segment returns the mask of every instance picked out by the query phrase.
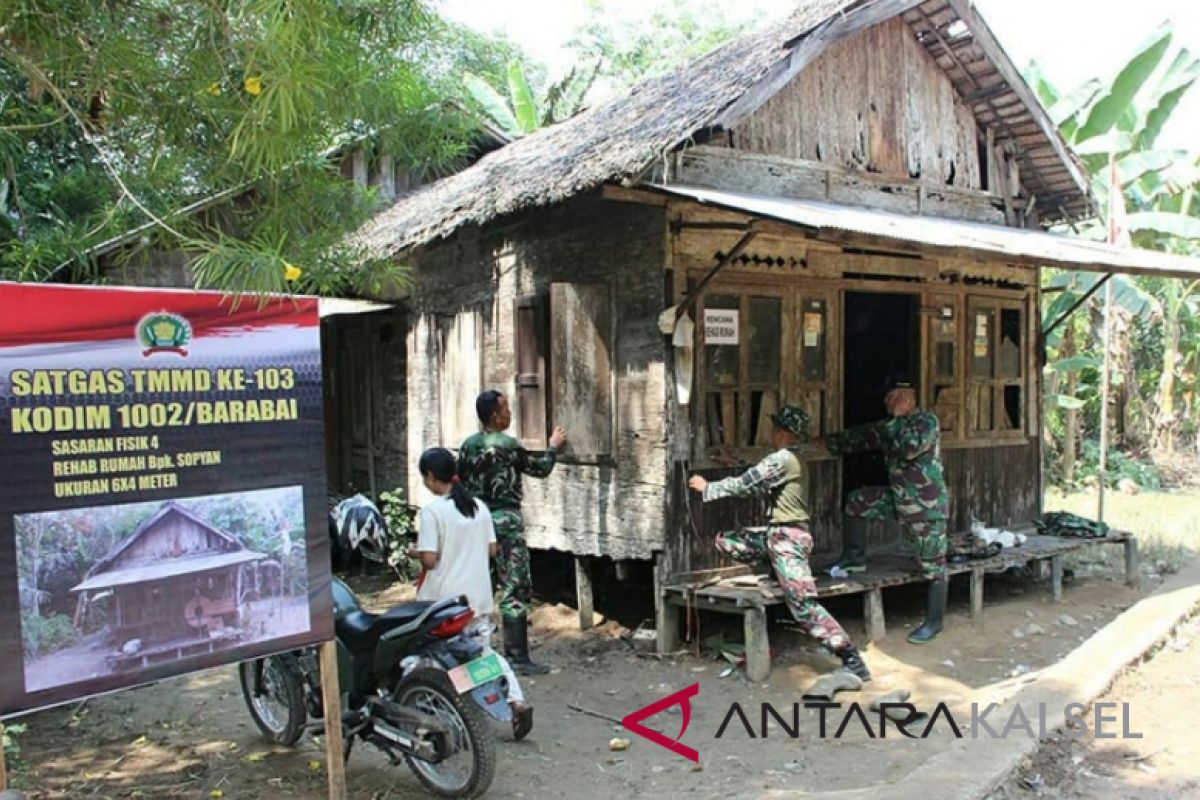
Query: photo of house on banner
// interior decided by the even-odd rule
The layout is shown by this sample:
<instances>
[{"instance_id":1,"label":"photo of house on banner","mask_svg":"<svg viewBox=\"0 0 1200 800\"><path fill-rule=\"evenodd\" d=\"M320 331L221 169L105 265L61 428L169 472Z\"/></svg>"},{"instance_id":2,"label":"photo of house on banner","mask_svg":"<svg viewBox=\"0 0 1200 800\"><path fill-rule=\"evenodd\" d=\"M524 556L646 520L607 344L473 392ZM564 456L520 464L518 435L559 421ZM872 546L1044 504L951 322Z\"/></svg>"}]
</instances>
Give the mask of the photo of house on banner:
<instances>
[{"instance_id":1,"label":"photo of house on banner","mask_svg":"<svg viewBox=\"0 0 1200 800\"><path fill-rule=\"evenodd\" d=\"M302 488L291 487L145 503L115 505L14 516L17 541L25 691L33 692L115 675L125 675L166 662L178 662L247 644L301 634L310 630Z\"/></svg>"}]
</instances>

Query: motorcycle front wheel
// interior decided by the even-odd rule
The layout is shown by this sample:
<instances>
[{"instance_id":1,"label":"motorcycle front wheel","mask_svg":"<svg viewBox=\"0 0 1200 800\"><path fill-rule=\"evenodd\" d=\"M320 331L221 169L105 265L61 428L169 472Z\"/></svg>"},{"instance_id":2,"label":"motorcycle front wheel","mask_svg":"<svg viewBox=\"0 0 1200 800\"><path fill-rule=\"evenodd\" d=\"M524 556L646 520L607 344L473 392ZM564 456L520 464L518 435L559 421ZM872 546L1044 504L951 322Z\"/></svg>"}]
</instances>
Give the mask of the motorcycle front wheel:
<instances>
[{"instance_id":1,"label":"motorcycle front wheel","mask_svg":"<svg viewBox=\"0 0 1200 800\"><path fill-rule=\"evenodd\" d=\"M434 668L421 668L415 670L400 682L393 696L397 703L439 719L449 729L445 757L435 764L406 754L407 764L424 786L439 796L454 798L475 798L487 791L493 779L496 761L494 735L478 709L457 692L444 672Z\"/></svg>"},{"instance_id":2,"label":"motorcycle front wheel","mask_svg":"<svg viewBox=\"0 0 1200 800\"><path fill-rule=\"evenodd\" d=\"M291 746L302 736L307 719L301 677L278 656L244 662L238 665L242 692L249 711L257 726L266 737L282 745Z\"/></svg>"}]
</instances>

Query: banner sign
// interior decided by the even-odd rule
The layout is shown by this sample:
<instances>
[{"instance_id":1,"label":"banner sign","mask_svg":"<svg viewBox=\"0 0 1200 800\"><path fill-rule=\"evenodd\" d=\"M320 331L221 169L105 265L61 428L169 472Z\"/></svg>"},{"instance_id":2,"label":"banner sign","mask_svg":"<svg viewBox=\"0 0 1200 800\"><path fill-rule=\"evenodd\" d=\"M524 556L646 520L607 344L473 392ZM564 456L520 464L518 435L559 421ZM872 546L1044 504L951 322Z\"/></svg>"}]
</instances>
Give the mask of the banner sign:
<instances>
[{"instance_id":1,"label":"banner sign","mask_svg":"<svg viewBox=\"0 0 1200 800\"><path fill-rule=\"evenodd\" d=\"M332 638L332 623L324 456L319 318L316 298L243 298L239 304L219 293L0 283L0 637L0 714L30 710Z\"/></svg>"}]
</instances>

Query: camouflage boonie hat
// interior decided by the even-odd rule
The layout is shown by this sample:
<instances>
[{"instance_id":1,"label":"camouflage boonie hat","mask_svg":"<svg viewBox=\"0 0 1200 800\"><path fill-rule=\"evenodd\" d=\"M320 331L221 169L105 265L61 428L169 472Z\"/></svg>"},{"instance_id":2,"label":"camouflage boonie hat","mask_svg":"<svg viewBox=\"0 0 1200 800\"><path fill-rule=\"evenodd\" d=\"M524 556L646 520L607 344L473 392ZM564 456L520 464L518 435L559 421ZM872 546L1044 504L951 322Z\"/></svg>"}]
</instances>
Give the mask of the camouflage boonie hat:
<instances>
[{"instance_id":1,"label":"camouflage boonie hat","mask_svg":"<svg viewBox=\"0 0 1200 800\"><path fill-rule=\"evenodd\" d=\"M801 437L807 437L810 418L807 412L797 406L791 405L784 405L777 413L772 414L770 418L774 424Z\"/></svg>"}]
</instances>

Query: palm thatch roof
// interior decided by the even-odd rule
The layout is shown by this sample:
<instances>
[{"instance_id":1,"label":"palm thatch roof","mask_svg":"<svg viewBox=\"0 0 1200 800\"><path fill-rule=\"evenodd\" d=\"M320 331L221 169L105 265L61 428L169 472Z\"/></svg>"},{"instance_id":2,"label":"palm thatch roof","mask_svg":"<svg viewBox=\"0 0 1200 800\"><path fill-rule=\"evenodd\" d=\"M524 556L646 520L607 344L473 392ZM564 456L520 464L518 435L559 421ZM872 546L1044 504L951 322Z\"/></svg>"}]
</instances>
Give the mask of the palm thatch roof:
<instances>
[{"instance_id":1,"label":"palm thatch roof","mask_svg":"<svg viewBox=\"0 0 1200 800\"><path fill-rule=\"evenodd\" d=\"M885 20L932 4L941 8L958 0L802 0L791 16L740 37L670 73L646 79L621 96L505 146L469 168L405 196L355 234L355 239L374 257L393 258L407 250L447 236L467 225L482 225L498 217L532 207L549 206L612 181L634 185L669 152L712 130L727 129L755 110L817 56L828 44ZM1018 104L1030 115L1039 148L1048 153L1058 190L1082 198L1087 192L1075 164L1035 100L1018 96ZM984 61L1012 66L1007 55L988 52ZM987 96L989 103L1008 88L1008 76L995 72L1007 82Z\"/></svg>"}]
</instances>

